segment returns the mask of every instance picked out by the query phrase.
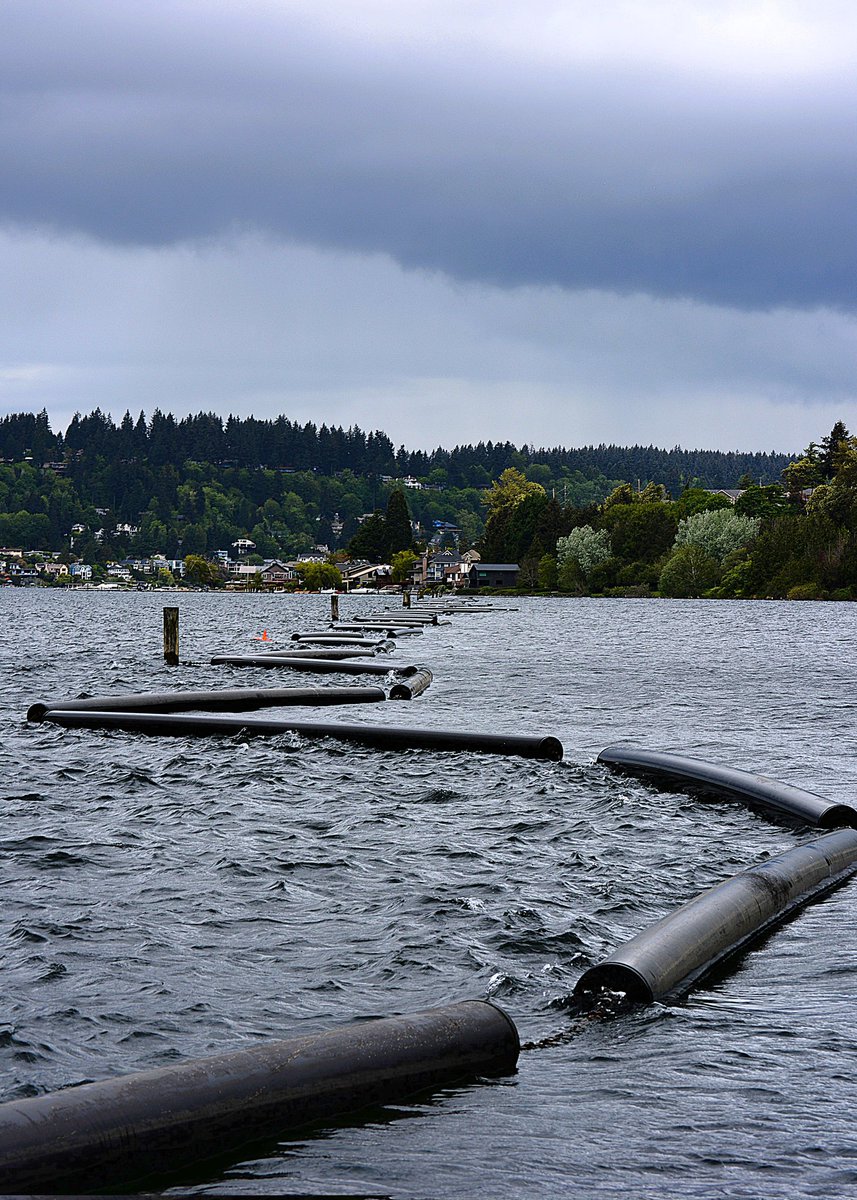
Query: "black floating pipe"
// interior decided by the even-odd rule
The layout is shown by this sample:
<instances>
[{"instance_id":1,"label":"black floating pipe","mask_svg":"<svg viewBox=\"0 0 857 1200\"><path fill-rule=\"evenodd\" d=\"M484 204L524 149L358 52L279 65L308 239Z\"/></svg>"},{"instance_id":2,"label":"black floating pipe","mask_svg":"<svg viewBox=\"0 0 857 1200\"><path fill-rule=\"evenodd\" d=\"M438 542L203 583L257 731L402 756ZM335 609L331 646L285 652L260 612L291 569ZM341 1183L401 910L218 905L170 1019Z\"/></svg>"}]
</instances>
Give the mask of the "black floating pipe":
<instances>
[{"instance_id":1,"label":"black floating pipe","mask_svg":"<svg viewBox=\"0 0 857 1200\"><path fill-rule=\"evenodd\" d=\"M403 628L415 628L424 629L434 623L426 620L411 619L407 614L400 616L382 613L377 615L356 617L347 622L341 622L341 626L346 624L363 628L376 626Z\"/></svg>"},{"instance_id":2,"label":"black floating pipe","mask_svg":"<svg viewBox=\"0 0 857 1200\"><path fill-rule=\"evenodd\" d=\"M398 682L392 686L389 695L390 700L409 700L425 691L432 684L433 676L429 668L422 668L403 681Z\"/></svg>"},{"instance_id":3,"label":"black floating pipe","mask_svg":"<svg viewBox=\"0 0 857 1200\"><path fill-rule=\"evenodd\" d=\"M105 1189L141 1184L228 1154L240 1154L243 1147L373 1106L400 1102L420 1093L487 1075L512 1073L521 1047L514 1023L503 1011L487 1001L466 1001L409 1015L360 1022L329 1032L262 1044L244 1050L67 1089L0 1105L0 1175L4 1194Z\"/></svg>"},{"instance_id":4,"label":"black floating pipe","mask_svg":"<svg viewBox=\"0 0 857 1200\"><path fill-rule=\"evenodd\" d=\"M414 635L422 635L424 631L423 626L398 625L392 622L384 624L375 622L361 622L359 623L338 624L332 628L332 632L358 635L363 632L372 633L382 633L390 637Z\"/></svg>"},{"instance_id":5,"label":"black floating pipe","mask_svg":"<svg viewBox=\"0 0 857 1200\"><path fill-rule=\"evenodd\" d=\"M301 645L305 643L327 646L334 646L339 645L375 649L379 648L387 644L383 638L377 637L363 637L358 634L339 634L329 630L322 632L314 632L292 635L292 641Z\"/></svg>"},{"instance_id":6,"label":"black floating pipe","mask_svg":"<svg viewBox=\"0 0 857 1200\"><path fill-rule=\"evenodd\" d=\"M574 997L584 1002L608 991L622 993L631 1001L645 1003L674 997L689 989L697 980L816 895L830 889L857 870L857 830L841 829L770 859L709 889L625 944L604 961L585 972L575 987Z\"/></svg>"},{"instance_id":7,"label":"black floating pipe","mask_svg":"<svg viewBox=\"0 0 857 1200\"><path fill-rule=\"evenodd\" d=\"M412 665L399 665L382 662L372 656L371 661L347 659L333 659L304 656L302 651L291 655L216 655L211 658L212 665L230 665L244 667L282 668L315 673L325 673L387 675L391 673L397 675L406 676L415 672L418 668Z\"/></svg>"},{"instance_id":8,"label":"black floating pipe","mask_svg":"<svg viewBox=\"0 0 857 1200\"><path fill-rule=\"evenodd\" d=\"M349 659L354 658L358 659L374 657L374 650L362 650L358 648L352 648L298 649L290 645L286 648L264 653L266 657L281 657L334 660L339 659Z\"/></svg>"},{"instance_id":9,"label":"black floating pipe","mask_svg":"<svg viewBox=\"0 0 857 1200\"><path fill-rule=\"evenodd\" d=\"M367 725L201 715L123 712L75 711L50 709L44 719L64 727L107 729L171 736L265 735L292 732L308 737L326 737L393 750L418 749L483 752L559 761L564 753L561 743L553 736L511 735Z\"/></svg>"},{"instance_id":10,"label":"black floating pipe","mask_svg":"<svg viewBox=\"0 0 857 1200\"><path fill-rule=\"evenodd\" d=\"M857 810L847 805L834 803L816 794L751 773L710 763L699 759L616 744L607 747L598 756L597 760L622 773L650 779L656 782L689 786L693 791L730 797L824 828L857 826Z\"/></svg>"},{"instance_id":11,"label":"black floating pipe","mask_svg":"<svg viewBox=\"0 0 857 1200\"><path fill-rule=\"evenodd\" d=\"M234 712L249 711L261 708L304 705L330 705L379 702L386 699L386 693L379 687L228 689L216 691L196 691L99 696L50 702L36 702L28 709L27 720L41 722L49 710L79 711L83 710L141 712L184 712L200 710Z\"/></svg>"},{"instance_id":12,"label":"black floating pipe","mask_svg":"<svg viewBox=\"0 0 857 1200\"><path fill-rule=\"evenodd\" d=\"M413 608L408 610L406 617L408 624L420 624L433 625L438 623L438 614L435 612L430 612ZM391 617L389 613L382 613L378 614L370 614L369 619L373 619L384 620L391 619L395 620L395 617ZM397 619L405 619L403 616Z\"/></svg>"}]
</instances>

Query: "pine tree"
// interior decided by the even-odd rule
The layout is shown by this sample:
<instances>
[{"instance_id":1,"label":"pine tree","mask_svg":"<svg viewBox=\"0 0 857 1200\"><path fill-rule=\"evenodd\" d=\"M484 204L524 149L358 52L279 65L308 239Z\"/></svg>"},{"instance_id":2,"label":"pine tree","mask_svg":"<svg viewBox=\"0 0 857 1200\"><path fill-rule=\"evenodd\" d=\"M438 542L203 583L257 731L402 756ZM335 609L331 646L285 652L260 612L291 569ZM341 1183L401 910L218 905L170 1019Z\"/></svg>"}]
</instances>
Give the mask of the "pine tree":
<instances>
[{"instance_id":1,"label":"pine tree","mask_svg":"<svg viewBox=\"0 0 857 1200\"><path fill-rule=\"evenodd\" d=\"M388 559L399 551L412 549L413 544L413 537L410 513L405 495L399 487L390 492L385 515Z\"/></svg>"}]
</instances>

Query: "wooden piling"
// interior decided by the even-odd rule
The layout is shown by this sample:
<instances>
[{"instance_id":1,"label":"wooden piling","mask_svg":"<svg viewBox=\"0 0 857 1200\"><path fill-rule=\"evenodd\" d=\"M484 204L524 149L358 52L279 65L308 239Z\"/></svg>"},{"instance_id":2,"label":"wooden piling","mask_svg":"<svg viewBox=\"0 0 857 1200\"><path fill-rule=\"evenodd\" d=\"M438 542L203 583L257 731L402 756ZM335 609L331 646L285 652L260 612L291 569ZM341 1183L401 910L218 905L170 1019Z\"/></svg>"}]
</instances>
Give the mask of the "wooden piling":
<instances>
[{"instance_id":1,"label":"wooden piling","mask_svg":"<svg viewBox=\"0 0 857 1200\"><path fill-rule=\"evenodd\" d=\"M171 666L177 666L179 662L179 607L164 607L163 612L164 636L164 658L166 663Z\"/></svg>"},{"instance_id":2,"label":"wooden piling","mask_svg":"<svg viewBox=\"0 0 857 1200\"><path fill-rule=\"evenodd\" d=\"M406 588L403 592L403 608L410 608L411 604L411 592Z\"/></svg>"},{"instance_id":3,"label":"wooden piling","mask_svg":"<svg viewBox=\"0 0 857 1200\"><path fill-rule=\"evenodd\" d=\"M339 594L331 594L331 620L335 622L339 621Z\"/></svg>"}]
</instances>

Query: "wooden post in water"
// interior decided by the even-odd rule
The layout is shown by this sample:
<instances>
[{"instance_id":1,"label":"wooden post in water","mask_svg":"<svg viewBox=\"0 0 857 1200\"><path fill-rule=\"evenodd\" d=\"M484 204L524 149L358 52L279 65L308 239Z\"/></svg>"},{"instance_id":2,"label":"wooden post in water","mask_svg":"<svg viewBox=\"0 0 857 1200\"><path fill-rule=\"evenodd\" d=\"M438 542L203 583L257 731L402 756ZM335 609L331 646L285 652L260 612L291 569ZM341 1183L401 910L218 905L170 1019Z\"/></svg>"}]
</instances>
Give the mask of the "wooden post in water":
<instances>
[{"instance_id":1,"label":"wooden post in water","mask_svg":"<svg viewBox=\"0 0 857 1200\"><path fill-rule=\"evenodd\" d=\"M175 666L179 665L179 607L165 607L163 611L164 633L164 658L167 665Z\"/></svg>"},{"instance_id":2,"label":"wooden post in water","mask_svg":"<svg viewBox=\"0 0 857 1200\"><path fill-rule=\"evenodd\" d=\"M408 609L411 605L411 597L410 590L406 587L403 593L403 607Z\"/></svg>"},{"instance_id":3,"label":"wooden post in water","mask_svg":"<svg viewBox=\"0 0 857 1200\"><path fill-rule=\"evenodd\" d=\"M335 622L339 622L339 598L338 594L333 594L331 597L331 620Z\"/></svg>"}]
</instances>

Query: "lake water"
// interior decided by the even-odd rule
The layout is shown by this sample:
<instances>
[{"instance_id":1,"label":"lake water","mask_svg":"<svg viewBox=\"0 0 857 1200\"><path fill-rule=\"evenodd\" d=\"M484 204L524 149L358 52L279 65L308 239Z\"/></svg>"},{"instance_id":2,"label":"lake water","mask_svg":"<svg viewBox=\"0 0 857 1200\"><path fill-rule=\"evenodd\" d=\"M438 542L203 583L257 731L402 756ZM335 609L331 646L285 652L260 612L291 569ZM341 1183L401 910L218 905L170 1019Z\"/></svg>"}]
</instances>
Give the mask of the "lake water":
<instances>
[{"instance_id":1,"label":"lake water","mask_svg":"<svg viewBox=\"0 0 857 1200\"><path fill-rule=\"evenodd\" d=\"M294 716L557 735L566 749L559 765L461 753L389 752L296 738L159 739L26 723L31 702L97 692L363 682L209 665L214 652L252 652L261 629L284 639L328 616L328 597L32 591L0 590L2 970L0 974L0 1100L379 1016L490 995L508 1011L526 1042L569 1029L561 1004L584 968L704 888L813 834L780 826L731 802L705 802L617 777L593 762L599 749L620 738L753 770L847 803L855 801L855 605L574 599L495 600L518 610L461 616L402 643L397 658L428 663L436 682L412 703L294 711ZM515 1076L447 1091L372 1119L272 1145L269 1156L196 1178L200 1193L385 1195L395 1197L827 1197L846 1194L857 1184L855 997L857 990L856 881L810 906L724 975L675 1006L655 1005L581 1031L552 1048L523 1051ZM162 661L162 607L180 605L182 666L170 670ZM379 608L385 598L341 598L342 617Z\"/></svg>"}]
</instances>

